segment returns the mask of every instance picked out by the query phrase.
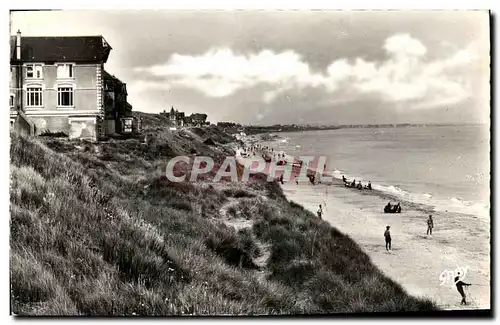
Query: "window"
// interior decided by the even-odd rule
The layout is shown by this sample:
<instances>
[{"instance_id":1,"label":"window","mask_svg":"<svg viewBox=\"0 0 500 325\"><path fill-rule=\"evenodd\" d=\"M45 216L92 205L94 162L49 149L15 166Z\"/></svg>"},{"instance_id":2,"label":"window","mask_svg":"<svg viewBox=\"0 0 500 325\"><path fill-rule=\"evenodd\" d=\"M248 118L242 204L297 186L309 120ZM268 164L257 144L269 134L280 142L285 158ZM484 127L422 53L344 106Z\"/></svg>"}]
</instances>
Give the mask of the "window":
<instances>
[{"instance_id":1,"label":"window","mask_svg":"<svg viewBox=\"0 0 500 325\"><path fill-rule=\"evenodd\" d=\"M40 107L44 104L42 99L43 95L42 88L41 86L28 86L26 89L27 99L26 97L26 102L28 107Z\"/></svg>"},{"instance_id":2,"label":"window","mask_svg":"<svg viewBox=\"0 0 500 325\"><path fill-rule=\"evenodd\" d=\"M73 64L58 64L57 67L57 78L74 78L73 69L74 68Z\"/></svg>"},{"instance_id":3,"label":"window","mask_svg":"<svg viewBox=\"0 0 500 325\"><path fill-rule=\"evenodd\" d=\"M14 104L15 98L14 94L10 94L10 99L9 104L10 102L10 107L14 107Z\"/></svg>"},{"instance_id":4,"label":"window","mask_svg":"<svg viewBox=\"0 0 500 325\"><path fill-rule=\"evenodd\" d=\"M57 106L62 107L73 107L73 87L71 86L59 86L58 89L58 102Z\"/></svg>"},{"instance_id":5,"label":"window","mask_svg":"<svg viewBox=\"0 0 500 325\"><path fill-rule=\"evenodd\" d=\"M43 68L41 64L28 64L30 65L26 65L26 78L32 78L39 79L43 78Z\"/></svg>"}]
</instances>

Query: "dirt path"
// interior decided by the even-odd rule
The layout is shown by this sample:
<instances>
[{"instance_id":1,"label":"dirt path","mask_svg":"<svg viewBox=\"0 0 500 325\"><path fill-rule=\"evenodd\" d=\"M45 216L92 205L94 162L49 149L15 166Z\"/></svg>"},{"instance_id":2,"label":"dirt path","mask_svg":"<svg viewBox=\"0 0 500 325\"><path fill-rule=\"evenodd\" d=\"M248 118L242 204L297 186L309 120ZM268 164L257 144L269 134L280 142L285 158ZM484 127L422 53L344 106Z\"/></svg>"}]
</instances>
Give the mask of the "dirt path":
<instances>
[{"instance_id":1,"label":"dirt path","mask_svg":"<svg viewBox=\"0 0 500 325\"><path fill-rule=\"evenodd\" d=\"M271 245L263 242L254 235L253 231L253 227L254 221L251 219L247 219L242 217L234 216L230 216L227 211L232 207L236 207L241 200L236 198L229 198L228 202L223 205L219 210L220 216L219 220L223 222L227 225L233 227L237 231L244 229L250 229L251 231L253 241L258 248L261 254L256 258L253 259L253 262L260 268L256 275L259 280L263 280L270 273L267 269L267 263L269 258L271 254Z\"/></svg>"}]
</instances>

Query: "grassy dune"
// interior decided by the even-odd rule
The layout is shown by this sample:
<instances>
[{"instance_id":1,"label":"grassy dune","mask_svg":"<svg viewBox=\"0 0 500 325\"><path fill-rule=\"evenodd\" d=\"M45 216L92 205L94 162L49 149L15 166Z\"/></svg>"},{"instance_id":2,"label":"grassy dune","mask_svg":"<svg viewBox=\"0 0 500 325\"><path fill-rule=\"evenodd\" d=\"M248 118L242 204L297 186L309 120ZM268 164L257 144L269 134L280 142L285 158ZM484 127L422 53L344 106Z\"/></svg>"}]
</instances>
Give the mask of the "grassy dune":
<instances>
[{"instance_id":1,"label":"grassy dune","mask_svg":"<svg viewBox=\"0 0 500 325\"><path fill-rule=\"evenodd\" d=\"M218 161L230 151L222 146L212 148L203 144L203 137L210 136L223 143L230 138L214 129L210 134L173 134L157 129L149 129L148 144L133 139L96 144L56 139L32 139L12 133L11 142L11 251L10 256L12 312L25 315L135 315L236 314L241 315L436 310L432 302L412 297L405 293L400 286L381 274L354 242L299 206L286 200L277 184L264 182L257 177L247 184L212 183L208 180L196 183L169 183L162 175L162 170L169 158L179 154L209 153ZM247 225L238 230L232 225Z\"/></svg>"}]
</instances>

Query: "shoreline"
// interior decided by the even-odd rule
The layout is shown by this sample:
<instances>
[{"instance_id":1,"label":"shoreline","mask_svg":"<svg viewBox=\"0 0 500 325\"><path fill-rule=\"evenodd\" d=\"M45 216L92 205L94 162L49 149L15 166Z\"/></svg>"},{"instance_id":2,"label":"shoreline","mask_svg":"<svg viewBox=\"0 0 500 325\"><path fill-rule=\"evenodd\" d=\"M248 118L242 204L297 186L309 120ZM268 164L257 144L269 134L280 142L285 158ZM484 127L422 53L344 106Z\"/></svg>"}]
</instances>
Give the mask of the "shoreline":
<instances>
[{"instance_id":1,"label":"shoreline","mask_svg":"<svg viewBox=\"0 0 500 325\"><path fill-rule=\"evenodd\" d=\"M302 180L297 186L294 182L286 181L281 186L287 199L296 202L315 214L319 203L324 206L323 219L343 233L351 237L365 252L382 272L401 285L410 295L432 299L443 309L490 309L490 303L490 222L474 215L452 212L435 211L432 206L421 203L412 202L379 190L362 190L345 188L342 181L333 177L331 183L313 185ZM466 291L468 306L459 306L461 297L452 282L441 285L440 275L443 271L456 269L458 267L469 267L464 282L475 284ZM401 203L404 210L399 214L385 214L382 209L388 201ZM385 250L383 234L386 225L390 225L393 239L393 249L390 253ZM433 215L435 226L432 237L426 235L426 220L429 213Z\"/></svg>"},{"instance_id":2,"label":"shoreline","mask_svg":"<svg viewBox=\"0 0 500 325\"><path fill-rule=\"evenodd\" d=\"M297 185L286 182L282 187L287 199L297 203L314 213L320 203L324 206L324 219L344 234L348 235L369 255L375 265L386 275L400 284L412 295L433 299L442 309L462 309L459 305L460 297L454 286L449 284L441 285L439 277L443 271L468 266L468 273L464 281L478 285L470 287L470 293L475 303L466 307L477 309L490 308L490 292L489 251L483 251L489 241L489 236L475 243L468 236L469 229L459 226L465 221L470 222L470 215L451 213L433 213L435 225L433 236L426 236L426 214L416 209L407 208L400 214L384 214L382 210L384 202L376 193L363 195L338 185ZM385 249L383 235L386 225L390 225L393 242L393 251L388 253ZM465 247L469 243L474 247Z\"/></svg>"}]
</instances>

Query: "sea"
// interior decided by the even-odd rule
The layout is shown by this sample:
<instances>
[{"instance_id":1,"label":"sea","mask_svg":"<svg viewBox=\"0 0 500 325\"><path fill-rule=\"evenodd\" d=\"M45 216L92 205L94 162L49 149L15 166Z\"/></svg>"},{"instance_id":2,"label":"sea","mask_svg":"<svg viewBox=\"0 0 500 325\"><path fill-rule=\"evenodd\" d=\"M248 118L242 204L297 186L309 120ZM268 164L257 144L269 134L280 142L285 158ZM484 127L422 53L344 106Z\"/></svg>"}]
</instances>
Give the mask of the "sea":
<instances>
[{"instance_id":1,"label":"sea","mask_svg":"<svg viewBox=\"0 0 500 325\"><path fill-rule=\"evenodd\" d=\"M279 139L273 142L272 146L288 155L296 157L303 155L327 155L327 169L337 178L344 176L350 180L354 179L365 184L370 180L373 188L415 203L434 207L434 211L448 211L490 217L490 129L488 125L442 126L370 128L351 128L330 130L278 133Z\"/></svg>"}]
</instances>

